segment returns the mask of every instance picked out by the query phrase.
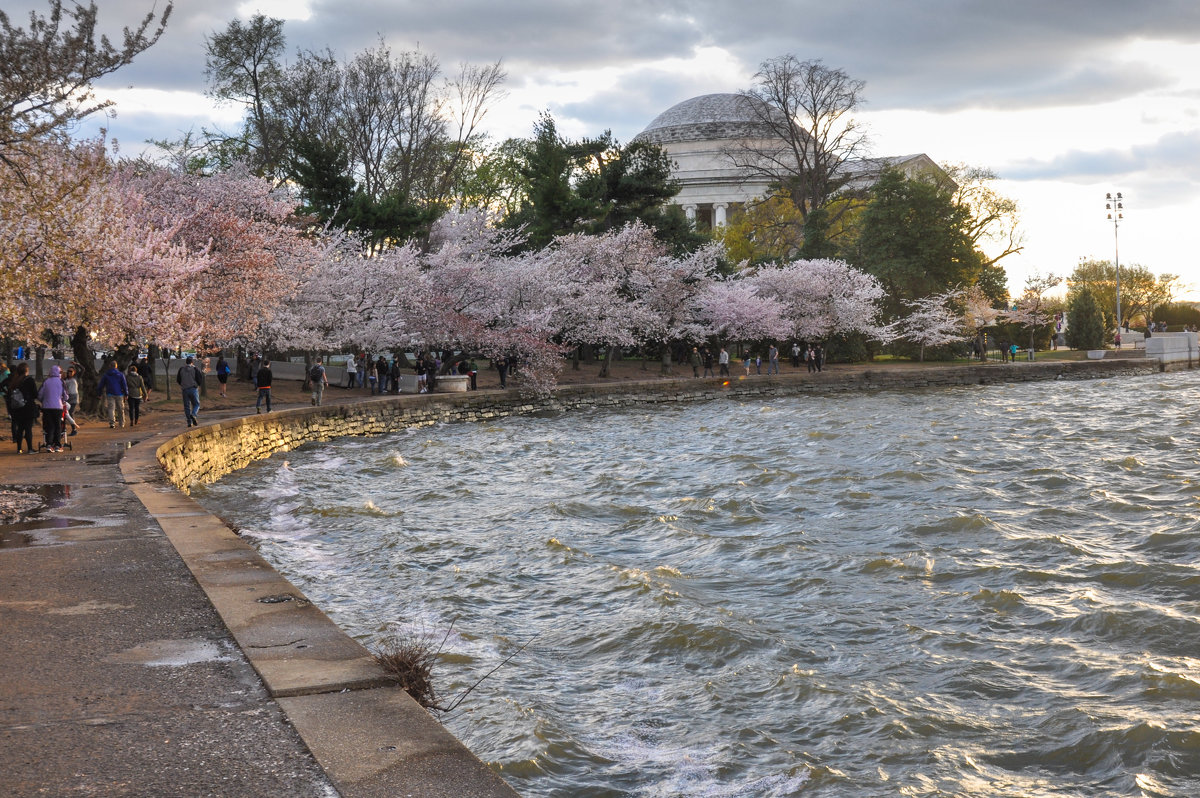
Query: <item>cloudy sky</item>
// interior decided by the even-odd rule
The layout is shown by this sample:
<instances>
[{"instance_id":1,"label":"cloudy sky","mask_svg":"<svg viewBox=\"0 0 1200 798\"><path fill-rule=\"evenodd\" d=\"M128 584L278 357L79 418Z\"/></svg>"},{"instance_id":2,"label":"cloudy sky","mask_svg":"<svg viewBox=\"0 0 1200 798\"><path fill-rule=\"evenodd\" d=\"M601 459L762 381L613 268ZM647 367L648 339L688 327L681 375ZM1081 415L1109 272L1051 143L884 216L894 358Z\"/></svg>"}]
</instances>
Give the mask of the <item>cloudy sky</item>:
<instances>
[{"instance_id":1,"label":"cloudy sky","mask_svg":"<svg viewBox=\"0 0 1200 798\"><path fill-rule=\"evenodd\" d=\"M1035 272L1069 273L1081 257L1113 259L1115 231L1103 212L1106 191L1124 193L1127 216L1119 231L1120 262L1182 275L1189 296L1200 300L1200 261L1185 234L1200 225L1200 7L1195 0L867 0L839 4L821 0L610 0L600 3L571 0L246 0L178 0L164 39L101 88L117 102L117 116L105 123L127 153L149 138L173 138L200 125L236 127L237 109L217 108L204 96L204 37L256 12L285 19L289 50L329 47L346 56L384 40L395 50L419 49L436 56L451 73L460 62L487 63L502 59L508 75L506 98L492 109L486 125L493 137L528 136L539 111L549 109L568 136L593 135L610 128L622 142L632 138L661 111L694 95L748 89L760 61L783 54L823 61L867 82L862 119L868 123L877 156L926 152L936 161L988 166L1003 178L998 188L1021 203L1026 249L1005 261L1014 292ZM141 18L156 0L98 0L103 28L114 31ZM15 24L48 4L31 0L8 0L6 9Z\"/></svg>"}]
</instances>

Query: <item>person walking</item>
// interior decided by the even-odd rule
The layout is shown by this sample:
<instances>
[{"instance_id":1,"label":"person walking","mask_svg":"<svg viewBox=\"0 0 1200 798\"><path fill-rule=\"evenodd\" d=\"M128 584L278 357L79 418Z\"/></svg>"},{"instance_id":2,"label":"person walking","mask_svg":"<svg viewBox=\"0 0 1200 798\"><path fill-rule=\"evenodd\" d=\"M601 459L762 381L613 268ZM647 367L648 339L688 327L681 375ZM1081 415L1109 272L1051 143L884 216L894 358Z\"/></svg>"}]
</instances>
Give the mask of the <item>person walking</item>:
<instances>
[{"instance_id":1,"label":"person walking","mask_svg":"<svg viewBox=\"0 0 1200 798\"><path fill-rule=\"evenodd\" d=\"M272 412L272 398L271 394L272 378L273 377L269 360L264 359L261 364L256 376L256 387L257 391L256 408L256 415L261 413L261 406L265 399L267 413Z\"/></svg>"},{"instance_id":2,"label":"person walking","mask_svg":"<svg viewBox=\"0 0 1200 798\"><path fill-rule=\"evenodd\" d=\"M693 370L693 374L694 378L700 378L700 373L701 357L697 347L693 347L689 356L689 362Z\"/></svg>"},{"instance_id":3,"label":"person walking","mask_svg":"<svg viewBox=\"0 0 1200 798\"><path fill-rule=\"evenodd\" d=\"M76 368L73 364L67 368L66 375L63 381L68 400L64 421L71 426L70 436L77 435L80 426L72 414L78 410L79 402L77 372Z\"/></svg>"},{"instance_id":4,"label":"person walking","mask_svg":"<svg viewBox=\"0 0 1200 798\"><path fill-rule=\"evenodd\" d=\"M720 376L728 377L730 374L729 367L730 357L725 347L721 347L718 358L719 370Z\"/></svg>"},{"instance_id":5,"label":"person walking","mask_svg":"<svg viewBox=\"0 0 1200 798\"><path fill-rule=\"evenodd\" d=\"M220 397L227 397L227 384L229 375L232 371L222 352L219 356L216 368L216 373L220 387Z\"/></svg>"},{"instance_id":6,"label":"person walking","mask_svg":"<svg viewBox=\"0 0 1200 798\"><path fill-rule=\"evenodd\" d=\"M104 401L104 412L108 419L110 428L114 428L119 424L122 429L125 425L125 403L128 392L126 378L118 368L115 360L110 360L107 368L99 379L98 392Z\"/></svg>"},{"instance_id":7,"label":"person walking","mask_svg":"<svg viewBox=\"0 0 1200 798\"><path fill-rule=\"evenodd\" d=\"M188 356L185 360L185 364L178 370L176 379L181 389L185 418L189 427L198 425L198 414L200 407L200 387L204 378L202 371L195 365L193 356Z\"/></svg>"},{"instance_id":8,"label":"person walking","mask_svg":"<svg viewBox=\"0 0 1200 798\"><path fill-rule=\"evenodd\" d=\"M715 376L713 371L714 359L711 349L706 346L702 352L702 358L704 363L702 376L707 377L711 377Z\"/></svg>"},{"instance_id":9,"label":"person walking","mask_svg":"<svg viewBox=\"0 0 1200 798\"><path fill-rule=\"evenodd\" d=\"M43 433L47 452L63 452L63 418L67 395L61 376L61 369L57 364L49 368L49 375L43 383L37 395L37 401L41 404Z\"/></svg>"},{"instance_id":10,"label":"person walking","mask_svg":"<svg viewBox=\"0 0 1200 798\"><path fill-rule=\"evenodd\" d=\"M22 453L22 443L25 443L25 453L34 453L32 429L37 412L37 387L34 378L28 375L28 363L19 363L8 379L7 397L8 409L13 425L13 437L16 444L18 454Z\"/></svg>"},{"instance_id":11,"label":"person walking","mask_svg":"<svg viewBox=\"0 0 1200 798\"><path fill-rule=\"evenodd\" d=\"M138 371L135 363L131 363L126 373L126 380L128 391L127 399L129 414L130 426L136 426L140 420L142 402L148 395L144 379Z\"/></svg>"},{"instance_id":12,"label":"person walking","mask_svg":"<svg viewBox=\"0 0 1200 798\"><path fill-rule=\"evenodd\" d=\"M314 359L314 364L311 368L309 374L312 392L311 397L311 404L319 407L322 403L323 393L328 384L328 380L325 368L322 364L322 360L319 356Z\"/></svg>"},{"instance_id":13,"label":"person walking","mask_svg":"<svg viewBox=\"0 0 1200 798\"><path fill-rule=\"evenodd\" d=\"M791 350L792 364L793 368L799 368L800 366L802 352L798 342L794 342Z\"/></svg>"},{"instance_id":14,"label":"person walking","mask_svg":"<svg viewBox=\"0 0 1200 798\"><path fill-rule=\"evenodd\" d=\"M347 358L346 365L346 377L347 383L345 387L351 389L357 387L357 365L355 357L352 355Z\"/></svg>"}]
</instances>

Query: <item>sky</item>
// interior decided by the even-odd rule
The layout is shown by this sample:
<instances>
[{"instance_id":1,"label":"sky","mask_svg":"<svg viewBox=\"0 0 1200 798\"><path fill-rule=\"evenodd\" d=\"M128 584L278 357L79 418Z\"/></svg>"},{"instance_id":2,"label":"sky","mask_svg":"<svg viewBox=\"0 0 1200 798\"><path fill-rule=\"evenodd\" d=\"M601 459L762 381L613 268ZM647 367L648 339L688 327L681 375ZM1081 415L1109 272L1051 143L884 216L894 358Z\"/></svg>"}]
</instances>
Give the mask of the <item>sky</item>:
<instances>
[{"instance_id":1,"label":"sky","mask_svg":"<svg viewBox=\"0 0 1200 798\"><path fill-rule=\"evenodd\" d=\"M549 109L563 134L573 138L611 130L621 142L630 140L663 110L692 96L749 89L760 62L781 55L820 60L866 83L859 119L866 123L876 156L926 153L937 162L987 167L1000 177L995 188L1020 203L1025 249L1002 261L1015 294L1032 274L1069 275L1081 258L1119 261L1182 276L1180 298L1200 300L1200 261L1182 233L1200 223L1200 6L1193 0L860 0L848 3L807 0L609 0L602 4L569 0L247 0L177 0L161 42L97 88L116 103L116 116L88 123L105 126L126 155L141 152L147 139L174 139L201 126L236 130L240 109L216 106L205 94L205 37L257 12L284 19L289 51L329 48L345 58L384 41L395 51L418 50L436 56L449 74L461 63L502 63L508 75L503 99L493 105L483 127L496 139L530 135L539 112ZM118 34L165 0L98 0L101 30ZM5 10L14 24L24 25L31 10L46 11L48 2L8 0ZM1105 194L1122 192L1126 217L1117 230L1106 218Z\"/></svg>"}]
</instances>

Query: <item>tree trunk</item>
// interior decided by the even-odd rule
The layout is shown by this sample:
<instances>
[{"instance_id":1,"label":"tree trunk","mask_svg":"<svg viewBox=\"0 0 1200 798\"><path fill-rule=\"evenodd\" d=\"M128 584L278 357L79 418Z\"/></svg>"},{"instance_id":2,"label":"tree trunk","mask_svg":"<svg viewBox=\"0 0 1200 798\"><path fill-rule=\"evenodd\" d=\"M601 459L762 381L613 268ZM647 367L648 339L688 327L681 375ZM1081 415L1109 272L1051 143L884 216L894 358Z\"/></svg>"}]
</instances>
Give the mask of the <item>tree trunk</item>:
<instances>
[{"instance_id":1,"label":"tree trunk","mask_svg":"<svg viewBox=\"0 0 1200 798\"><path fill-rule=\"evenodd\" d=\"M661 359L660 372L661 376L670 376L672 372L671 369L672 362L670 342L663 342L661 352Z\"/></svg>"},{"instance_id":2,"label":"tree trunk","mask_svg":"<svg viewBox=\"0 0 1200 798\"><path fill-rule=\"evenodd\" d=\"M607 378L609 375L609 368L614 358L616 347L611 345L607 349L606 354L604 359L598 376L601 378Z\"/></svg>"},{"instance_id":3,"label":"tree trunk","mask_svg":"<svg viewBox=\"0 0 1200 798\"><path fill-rule=\"evenodd\" d=\"M73 357L78 366L78 382L80 402L85 413L95 414L99 403L98 391L98 375L95 368L95 356L90 347L90 336L86 328L81 325L76 330L71 340Z\"/></svg>"}]
</instances>

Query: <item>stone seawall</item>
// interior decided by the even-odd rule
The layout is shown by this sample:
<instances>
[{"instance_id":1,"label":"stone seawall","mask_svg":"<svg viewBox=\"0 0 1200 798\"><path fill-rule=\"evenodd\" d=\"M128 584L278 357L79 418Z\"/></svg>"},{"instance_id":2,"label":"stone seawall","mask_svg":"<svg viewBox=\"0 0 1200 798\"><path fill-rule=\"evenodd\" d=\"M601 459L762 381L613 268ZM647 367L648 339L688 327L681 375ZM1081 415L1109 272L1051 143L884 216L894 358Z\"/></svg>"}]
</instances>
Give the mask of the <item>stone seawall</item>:
<instances>
[{"instance_id":1,"label":"stone seawall","mask_svg":"<svg viewBox=\"0 0 1200 798\"><path fill-rule=\"evenodd\" d=\"M253 462L307 443L349 436L373 436L432 424L488 420L513 415L642 404L707 401L718 398L764 398L801 395L828 395L851 391L905 389L1070 379L1090 379L1158 373L1163 367L1156 361L1100 360L944 367L883 367L775 377L758 376L727 379L685 379L605 385L562 386L549 396L538 398L497 391L374 398L356 403L296 409L242 418L196 428L174 438L157 448L156 457L171 482L186 493L194 483L208 484Z\"/></svg>"}]
</instances>

